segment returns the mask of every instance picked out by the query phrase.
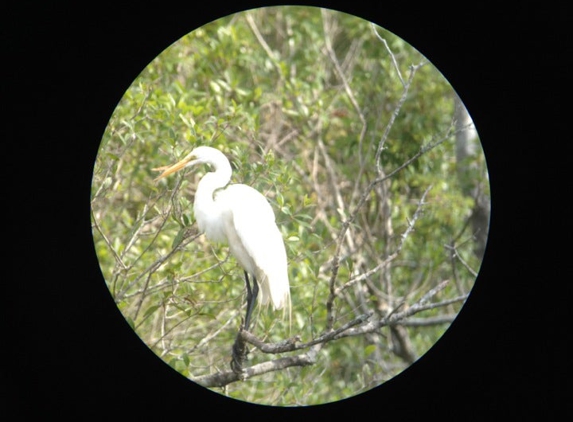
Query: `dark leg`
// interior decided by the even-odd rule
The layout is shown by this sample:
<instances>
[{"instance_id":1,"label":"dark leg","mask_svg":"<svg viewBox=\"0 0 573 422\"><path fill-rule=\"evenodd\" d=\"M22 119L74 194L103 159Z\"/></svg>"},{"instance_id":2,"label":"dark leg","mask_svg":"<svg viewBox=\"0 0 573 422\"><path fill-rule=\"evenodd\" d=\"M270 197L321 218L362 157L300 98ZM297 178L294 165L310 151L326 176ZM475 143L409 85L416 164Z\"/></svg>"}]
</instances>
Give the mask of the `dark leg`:
<instances>
[{"instance_id":1,"label":"dark leg","mask_svg":"<svg viewBox=\"0 0 573 422\"><path fill-rule=\"evenodd\" d=\"M237 374L241 375L243 372L243 365L247 356L246 342L241 335L241 331L239 331L232 349L231 369ZM253 286L251 287L249 280L248 274L245 270L245 278L247 290L247 311L244 325L241 329L248 331L251 315L257 298L259 287L255 277L253 277Z\"/></svg>"},{"instance_id":2,"label":"dark leg","mask_svg":"<svg viewBox=\"0 0 573 422\"><path fill-rule=\"evenodd\" d=\"M251 315L258 295L259 287L257 281L255 277L253 277L253 284L252 289L249 280L248 274L245 270L245 278L247 289L247 309L244 327L244 329L248 331L249 328Z\"/></svg>"}]
</instances>

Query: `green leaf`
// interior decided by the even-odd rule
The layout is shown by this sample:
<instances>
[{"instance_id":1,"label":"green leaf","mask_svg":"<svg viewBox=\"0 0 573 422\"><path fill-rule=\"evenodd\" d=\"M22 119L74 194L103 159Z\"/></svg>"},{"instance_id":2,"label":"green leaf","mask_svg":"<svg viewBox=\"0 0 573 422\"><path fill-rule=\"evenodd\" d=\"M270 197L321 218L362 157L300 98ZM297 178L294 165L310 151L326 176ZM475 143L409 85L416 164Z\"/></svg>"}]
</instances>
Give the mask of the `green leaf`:
<instances>
[{"instance_id":1,"label":"green leaf","mask_svg":"<svg viewBox=\"0 0 573 422\"><path fill-rule=\"evenodd\" d=\"M178 232L176 236L175 236L171 245L172 250L173 249L177 248L182 241L186 232L187 229L184 227L182 227Z\"/></svg>"},{"instance_id":2,"label":"green leaf","mask_svg":"<svg viewBox=\"0 0 573 422\"><path fill-rule=\"evenodd\" d=\"M158 303L157 305L153 305L148 308L145 312L143 317L144 319L148 317L156 311L160 306Z\"/></svg>"},{"instance_id":3,"label":"green leaf","mask_svg":"<svg viewBox=\"0 0 573 422\"><path fill-rule=\"evenodd\" d=\"M369 345L364 349L364 353L367 357L371 355L377 348L377 346L372 344L370 345Z\"/></svg>"}]
</instances>

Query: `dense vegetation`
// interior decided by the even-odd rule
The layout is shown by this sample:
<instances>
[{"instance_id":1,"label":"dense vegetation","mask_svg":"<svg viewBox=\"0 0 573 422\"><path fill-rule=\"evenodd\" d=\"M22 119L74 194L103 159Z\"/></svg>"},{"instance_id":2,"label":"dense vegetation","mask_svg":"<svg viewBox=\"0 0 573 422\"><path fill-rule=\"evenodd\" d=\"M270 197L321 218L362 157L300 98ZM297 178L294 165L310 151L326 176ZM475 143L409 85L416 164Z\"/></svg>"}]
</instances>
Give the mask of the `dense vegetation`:
<instances>
[{"instance_id":1,"label":"dense vegetation","mask_svg":"<svg viewBox=\"0 0 573 422\"><path fill-rule=\"evenodd\" d=\"M156 354L190 380L229 371L230 351L244 312L244 274L224 245L213 244L196 232L192 210L194 189L207 167L173 176L155 184L153 168L170 164L200 144L222 149L234 166L233 182L254 186L270 200L287 247L292 300L292 322L269 309L256 308L253 335L270 344L298 335L302 344L349 324L338 338L277 356L252 348L249 365L316 350L316 359L306 367L296 365L227 384L220 392L239 399L277 405L315 404L341 399L373 387L402 371L436 342L458 312L471 289L481 262L487 225L483 210L488 198L487 174L479 140L469 125L461 124L465 112L450 85L426 58L402 40L382 29L348 15L306 7L266 8L227 17L195 30L168 48L146 68L128 90L109 121L94 170L92 200L94 241L104 278L117 305L136 332Z\"/></svg>"}]
</instances>

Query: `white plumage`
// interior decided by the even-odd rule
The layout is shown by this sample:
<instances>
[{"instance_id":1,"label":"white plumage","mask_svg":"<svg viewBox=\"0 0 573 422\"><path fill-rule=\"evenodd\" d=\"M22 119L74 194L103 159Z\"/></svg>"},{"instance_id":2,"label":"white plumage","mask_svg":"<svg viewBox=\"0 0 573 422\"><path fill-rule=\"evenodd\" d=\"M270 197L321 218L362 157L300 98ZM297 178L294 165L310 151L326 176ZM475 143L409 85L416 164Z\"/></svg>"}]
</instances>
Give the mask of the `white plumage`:
<instances>
[{"instance_id":1,"label":"white plumage","mask_svg":"<svg viewBox=\"0 0 573 422\"><path fill-rule=\"evenodd\" d=\"M230 164L224 154L215 148L200 146L195 149L182 160L171 166L154 169L164 171L156 180L162 178L183 168L203 163L211 166L215 170L203 176L198 185L194 202L194 212L200 231L205 233L209 240L228 243L231 252L245 271L247 287L247 313L244 328L248 329L251 314L260 286L261 294L261 303L265 305L272 303L274 309L284 309L290 311L290 292L287 268L287 258L282 236L275 222L275 216L271 206L264 196L256 190L243 184L229 184L232 172ZM252 294L247 274L254 279Z\"/></svg>"}]
</instances>

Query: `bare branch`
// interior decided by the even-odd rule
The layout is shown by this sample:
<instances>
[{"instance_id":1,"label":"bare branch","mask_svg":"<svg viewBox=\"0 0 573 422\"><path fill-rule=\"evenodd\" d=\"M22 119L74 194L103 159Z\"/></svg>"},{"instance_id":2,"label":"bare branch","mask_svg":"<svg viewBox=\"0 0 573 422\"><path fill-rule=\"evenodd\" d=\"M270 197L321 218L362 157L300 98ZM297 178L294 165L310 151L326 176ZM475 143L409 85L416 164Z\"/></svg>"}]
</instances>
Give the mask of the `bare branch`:
<instances>
[{"instance_id":1,"label":"bare branch","mask_svg":"<svg viewBox=\"0 0 573 422\"><path fill-rule=\"evenodd\" d=\"M278 343L266 343L257 338L257 337L248 331L242 330L240 334L244 340L253 345L263 352L266 353L276 354L294 350L296 349L295 344L300 341L300 336L295 336L294 338L288 339Z\"/></svg>"},{"instance_id":2,"label":"bare branch","mask_svg":"<svg viewBox=\"0 0 573 422\"><path fill-rule=\"evenodd\" d=\"M246 16L246 20L257 40L265 52L271 60L271 61L280 78L282 75L280 67L277 63L277 58L275 54L271 49L259 30L251 14L247 12Z\"/></svg>"},{"instance_id":3,"label":"bare branch","mask_svg":"<svg viewBox=\"0 0 573 422\"><path fill-rule=\"evenodd\" d=\"M350 216L349 220L345 221L340 232L345 232L356 217L359 209L361 208L368 198L371 191L376 185L389 179L407 167L419 158L444 142L452 136L451 130L453 126L451 124L445 135L444 135L436 141L428 144L421 147L419 151L410 158L389 173L377 178L372 181L362 195Z\"/></svg>"},{"instance_id":4,"label":"bare branch","mask_svg":"<svg viewBox=\"0 0 573 422\"><path fill-rule=\"evenodd\" d=\"M457 316L456 314L448 314L434 317L424 318L408 318L400 322L400 325L404 326L415 327L422 327L438 325L447 324L451 324Z\"/></svg>"},{"instance_id":5,"label":"bare branch","mask_svg":"<svg viewBox=\"0 0 573 422\"><path fill-rule=\"evenodd\" d=\"M408 95L408 92L412 82L415 74L418 68L424 64L418 64L420 65L410 67L410 72L408 80L404 87L402 94L391 115L388 124L387 124L381 139L378 145L375 157L375 161L377 168L379 176L383 175L384 173L383 169L382 169L380 157L391 130L395 121L398 116L403 105Z\"/></svg>"},{"instance_id":6,"label":"bare branch","mask_svg":"<svg viewBox=\"0 0 573 422\"><path fill-rule=\"evenodd\" d=\"M335 284L338 273L343 240L350 226L355 219L360 209L369 197L373 189L380 183L389 179L426 153L442 143L450 137L450 133L453 125L449 127L446 135L437 141L429 144L420 148L420 151L394 170L387 174L383 170L380 165L380 156L391 129L397 116L402 106L406 99L409 87L417 70L423 63L410 67L410 75L401 97L393 112L389 122L379 143L376 155L376 163L379 176L370 183L363 192L350 216L344 222L337 237L338 241L336 250L334 254L331 276L329 283L330 294L326 304L327 312L327 328L331 330L334 322L333 307L333 300L336 295Z\"/></svg>"},{"instance_id":7,"label":"bare branch","mask_svg":"<svg viewBox=\"0 0 573 422\"><path fill-rule=\"evenodd\" d=\"M226 322L213 332L208 335L202 339L201 340L198 344L193 347L190 351L191 352L200 348L208 342L215 337L227 327L230 323L234 321L237 315L237 313L230 318L228 318L227 322Z\"/></svg>"},{"instance_id":8,"label":"bare branch","mask_svg":"<svg viewBox=\"0 0 573 422\"><path fill-rule=\"evenodd\" d=\"M395 57L395 56L391 50L387 42L378 32L374 23L371 23L371 27L375 35L384 45L386 49L390 55L392 62L399 78L403 86L406 87L406 83L403 78Z\"/></svg>"},{"instance_id":9,"label":"bare branch","mask_svg":"<svg viewBox=\"0 0 573 422\"><path fill-rule=\"evenodd\" d=\"M361 281L366 279L381 269L385 267L399 255L407 238L413 230L415 223L419 217L422 208L425 203L425 199L432 186L429 186L424 192L418 203L417 208L412 218L408 223L408 226L402 235L400 242L394 252L389 255L380 263L370 270L351 279L343 285L334 290L334 297L338 296L342 291Z\"/></svg>"},{"instance_id":10,"label":"bare branch","mask_svg":"<svg viewBox=\"0 0 573 422\"><path fill-rule=\"evenodd\" d=\"M358 144L361 145L365 136L367 127L366 119L365 118L346 76L332 47L332 43L328 31L328 25L329 19L327 18L328 12L321 8L323 20L323 28L325 37L325 46L329 57L334 66L335 70L343 85L346 93L361 122L361 129L358 140Z\"/></svg>"},{"instance_id":11,"label":"bare branch","mask_svg":"<svg viewBox=\"0 0 573 422\"><path fill-rule=\"evenodd\" d=\"M457 259L466 269L473 277L477 277L477 273L461 256L458 252L456 246L444 245L446 248L452 251L452 259Z\"/></svg>"},{"instance_id":12,"label":"bare branch","mask_svg":"<svg viewBox=\"0 0 573 422\"><path fill-rule=\"evenodd\" d=\"M247 368L243 368L241 372L237 373L232 371L221 372L209 375L201 376L196 378L192 378L193 381L207 388L218 387L222 387L233 382L245 380L266 373L282 370L294 366L306 366L313 365L316 361L318 352L321 348L316 346L306 353L298 355L285 357L274 360L264 362Z\"/></svg>"},{"instance_id":13,"label":"bare branch","mask_svg":"<svg viewBox=\"0 0 573 422\"><path fill-rule=\"evenodd\" d=\"M92 218L93 226L101 236L104 241L111 252L116 262L116 264L120 266L124 270L128 268L122 260L113 246L105 234L101 229L98 223L98 219L95 217L92 206Z\"/></svg>"},{"instance_id":14,"label":"bare branch","mask_svg":"<svg viewBox=\"0 0 573 422\"><path fill-rule=\"evenodd\" d=\"M335 338L343 338L341 337L364 335L362 334L378 331L381 327L394 325L398 324L402 325L402 321L415 314L423 311L445 306L462 301L466 300L468 295L465 295L444 301L435 303L428 303L428 301L440 291L444 289L450 280L445 280L429 291L417 302L403 311L399 312L390 311L389 315L378 320L371 320L365 324L359 326L355 328L351 328ZM400 304L398 308L402 307L405 304Z\"/></svg>"},{"instance_id":15,"label":"bare branch","mask_svg":"<svg viewBox=\"0 0 573 422\"><path fill-rule=\"evenodd\" d=\"M239 332L238 337L256 347L262 352L274 354L306 349L310 349L305 353L267 361L248 367L242 368L238 371L228 371L192 378L193 381L205 387L221 387L228 384L270 372L282 370L289 367L300 366L308 366L316 363L318 353L327 342L378 331L381 327L398 325L411 326L421 326L442 324L450 322L456 317L452 315L422 319L408 319L408 317L423 311L440 307L465 300L467 295L461 296L456 298L434 303L428 303L435 295L446 287L448 280L444 280L421 297L414 305L401 312L390 312L386 317L376 320L372 320L373 313L363 314L335 330L329 331L306 343L299 343L300 339L298 336L278 343L265 343L252 334L243 330ZM401 308L403 304L400 304L397 309Z\"/></svg>"}]
</instances>

